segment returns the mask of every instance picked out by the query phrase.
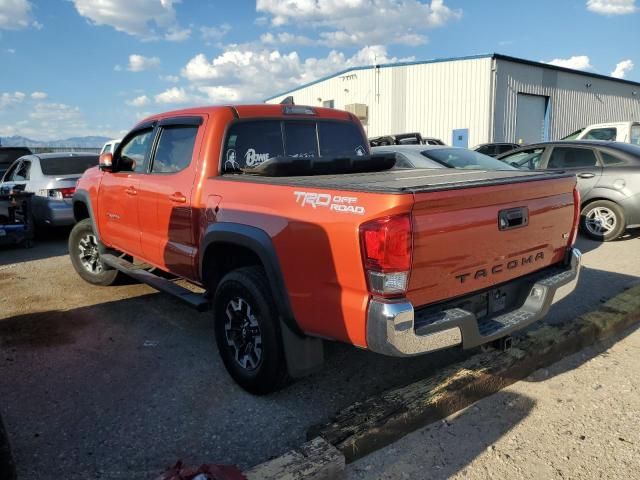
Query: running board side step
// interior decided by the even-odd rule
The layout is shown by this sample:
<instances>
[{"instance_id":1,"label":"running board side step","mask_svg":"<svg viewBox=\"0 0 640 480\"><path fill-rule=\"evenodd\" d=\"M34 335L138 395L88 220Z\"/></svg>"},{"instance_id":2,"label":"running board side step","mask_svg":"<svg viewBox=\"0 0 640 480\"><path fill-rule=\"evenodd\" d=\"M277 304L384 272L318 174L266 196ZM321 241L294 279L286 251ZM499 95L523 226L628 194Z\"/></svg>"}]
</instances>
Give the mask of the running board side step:
<instances>
[{"instance_id":1,"label":"running board side step","mask_svg":"<svg viewBox=\"0 0 640 480\"><path fill-rule=\"evenodd\" d=\"M173 282L140 268L139 267L124 259L111 254L102 254L100 258L104 264L116 269L125 274L162 292L167 293L186 303L200 312L208 311L211 307L210 303L204 295L196 293Z\"/></svg>"}]
</instances>

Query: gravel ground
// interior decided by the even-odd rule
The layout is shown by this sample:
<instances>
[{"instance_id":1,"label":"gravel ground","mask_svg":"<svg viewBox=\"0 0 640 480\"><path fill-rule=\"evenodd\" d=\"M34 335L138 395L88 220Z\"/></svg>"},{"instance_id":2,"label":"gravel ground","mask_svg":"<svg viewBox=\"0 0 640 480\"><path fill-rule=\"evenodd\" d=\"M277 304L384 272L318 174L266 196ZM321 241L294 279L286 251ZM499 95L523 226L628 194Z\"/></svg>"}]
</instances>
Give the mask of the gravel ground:
<instances>
[{"instance_id":1,"label":"gravel ground","mask_svg":"<svg viewBox=\"0 0 640 480\"><path fill-rule=\"evenodd\" d=\"M470 480L505 478L530 479L608 479L637 478L640 465L640 330L635 329L626 333L619 341L588 348L532 375L528 378L478 402L463 412L410 434L393 444L347 466L347 479L465 479Z\"/></svg>"},{"instance_id":2,"label":"gravel ground","mask_svg":"<svg viewBox=\"0 0 640 480\"><path fill-rule=\"evenodd\" d=\"M0 249L0 409L11 437L21 479L74 478L124 479L152 477L179 459L195 465L206 462L232 463L246 468L291 449L304 440L307 427L327 420L335 411L377 392L412 382L466 355L455 349L413 359L390 359L342 344L328 343L325 348L324 370L269 397L253 397L237 387L226 374L215 349L211 314L197 314L172 298L135 283L106 288L92 287L74 274L66 253L65 234L61 231L53 240L40 242L33 250ZM593 307L604 298L609 298L640 278L639 237L636 233L620 241L603 245L581 239L578 246L585 252L585 265L576 294L558 300L545 321L558 323Z\"/></svg>"}]
</instances>

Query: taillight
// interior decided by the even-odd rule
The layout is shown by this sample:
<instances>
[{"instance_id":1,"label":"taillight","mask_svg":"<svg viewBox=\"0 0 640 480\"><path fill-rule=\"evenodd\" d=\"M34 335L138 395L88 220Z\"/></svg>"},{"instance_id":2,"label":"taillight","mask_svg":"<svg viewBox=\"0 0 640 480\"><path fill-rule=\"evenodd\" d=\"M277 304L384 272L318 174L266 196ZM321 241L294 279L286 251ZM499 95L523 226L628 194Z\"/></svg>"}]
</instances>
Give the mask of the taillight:
<instances>
[{"instance_id":1,"label":"taillight","mask_svg":"<svg viewBox=\"0 0 640 480\"><path fill-rule=\"evenodd\" d=\"M576 241L580 223L581 203L580 194L577 188L578 187L574 187L573 193L574 207L573 225L571 231L569 245L570 247L574 245Z\"/></svg>"},{"instance_id":2,"label":"taillight","mask_svg":"<svg viewBox=\"0 0 640 480\"><path fill-rule=\"evenodd\" d=\"M48 197L60 200L65 199L72 198L75 192L76 188L74 187L65 188L53 189L48 190Z\"/></svg>"},{"instance_id":3,"label":"taillight","mask_svg":"<svg viewBox=\"0 0 640 480\"><path fill-rule=\"evenodd\" d=\"M386 217L367 222L360 226L361 247L364 267L367 277L369 292L373 294L385 296L398 296L406 292L411 264L412 242L412 227L410 215L399 215Z\"/></svg>"}]
</instances>

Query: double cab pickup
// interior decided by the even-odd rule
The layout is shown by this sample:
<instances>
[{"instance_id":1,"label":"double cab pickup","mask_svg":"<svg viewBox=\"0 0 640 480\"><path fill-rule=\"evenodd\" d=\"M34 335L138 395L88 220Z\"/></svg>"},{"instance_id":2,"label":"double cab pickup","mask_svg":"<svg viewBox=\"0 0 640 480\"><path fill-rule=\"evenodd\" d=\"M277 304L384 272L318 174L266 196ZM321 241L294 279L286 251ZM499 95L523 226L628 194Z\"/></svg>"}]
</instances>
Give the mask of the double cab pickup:
<instances>
[{"instance_id":1,"label":"double cab pickup","mask_svg":"<svg viewBox=\"0 0 640 480\"><path fill-rule=\"evenodd\" d=\"M561 172L519 171L506 164L503 170L445 169L396 169L393 158L371 156L363 127L352 114L339 110L293 105L243 105L196 108L155 115L142 121L127 134L113 153L102 154L99 167L90 168L79 181L72 201L76 223L68 239L72 265L82 278L95 285L111 285L121 272L177 297L200 311L211 310L219 352L228 371L238 384L252 393L264 394L282 387L289 378L297 378L317 369L323 360L322 341L340 341L384 355L410 357L450 347L470 348L501 339L545 316L557 289L578 280L581 254L574 246L579 220L579 200L575 176ZM195 288L187 288L175 279L188 280Z\"/></svg>"}]
</instances>

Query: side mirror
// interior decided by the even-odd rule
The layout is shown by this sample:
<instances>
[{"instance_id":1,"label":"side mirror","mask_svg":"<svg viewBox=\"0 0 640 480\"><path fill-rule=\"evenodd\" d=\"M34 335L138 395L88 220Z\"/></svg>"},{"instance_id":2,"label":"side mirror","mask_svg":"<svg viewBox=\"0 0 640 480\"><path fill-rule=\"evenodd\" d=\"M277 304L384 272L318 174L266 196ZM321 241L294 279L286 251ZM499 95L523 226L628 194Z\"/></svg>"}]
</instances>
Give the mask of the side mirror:
<instances>
[{"instance_id":1,"label":"side mirror","mask_svg":"<svg viewBox=\"0 0 640 480\"><path fill-rule=\"evenodd\" d=\"M112 172L113 170L113 154L111 153L102 153L99 158L99 169L105 172Z\"/></svg>"}]
</instances>

